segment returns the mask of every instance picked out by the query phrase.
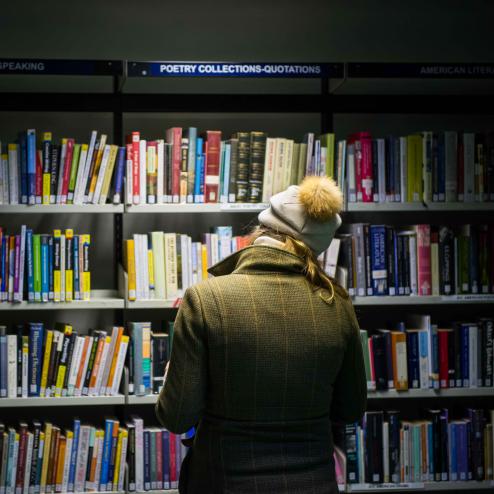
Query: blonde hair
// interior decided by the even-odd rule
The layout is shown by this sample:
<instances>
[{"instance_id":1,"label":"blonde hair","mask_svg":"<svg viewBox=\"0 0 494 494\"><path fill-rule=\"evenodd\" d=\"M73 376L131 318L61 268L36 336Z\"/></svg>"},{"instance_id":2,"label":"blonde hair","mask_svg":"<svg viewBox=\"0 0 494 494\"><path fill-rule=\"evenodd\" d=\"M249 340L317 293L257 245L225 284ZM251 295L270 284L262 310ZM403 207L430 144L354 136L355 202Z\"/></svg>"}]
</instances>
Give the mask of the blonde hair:
<instances>
[{"instance_id":1,"label":"blonde hair","mask_svg":"<svg viewBox=\"0 0 494 494\"><path fill-rule=\"evenodd\" d=\"M305 264L304 273L307 280L311 285L317 289L322 289L319 293L321 297L326 303L331 304L335 295L335 281L326 274L322 268L314 252L302 241L284 233L280 233L263 225L259 225L254 228L249 237L249 244L252 245L256 239L262 236L268 236L277 240L283 243L286 250L303 259ZM323 292L325 289L330 293L329 297L325 296Z\"/></svg>"}]
</instances>

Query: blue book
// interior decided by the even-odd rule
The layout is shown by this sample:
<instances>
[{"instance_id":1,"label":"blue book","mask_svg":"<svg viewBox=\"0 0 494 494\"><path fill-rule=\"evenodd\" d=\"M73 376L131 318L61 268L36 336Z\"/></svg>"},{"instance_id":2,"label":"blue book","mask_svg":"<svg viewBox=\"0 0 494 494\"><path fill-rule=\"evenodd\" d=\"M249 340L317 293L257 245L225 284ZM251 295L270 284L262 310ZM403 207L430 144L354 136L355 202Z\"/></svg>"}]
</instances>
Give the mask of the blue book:
<instances>
[{"instance_id":1,"label":"blue book","mask_svg":"<svg viewBox=\"0 0 494 494\"><path fill-rule=\"evenodd\" d=\"M33 240L33 233L32 229L26 229L26 258L27 268L28 302L34 302L35 297L34 292L34 263Z\"/></svg>"},{"instance_id":2,"label":"blue book","mask_svg":"<svg viewBox=\"0 0 494 494\"><path fill-rule=\"evenodd\" d=\"M73 438L71 454L70 461L68 483L68 492L73 492L74 490L75 479L76 467L77 455L79 442L80 432L80 428L81 424L79 419L75 419L73 426Z\"/></svg>"},{"instance_id":3,"label":"blue book","mask_svg":"<svg viewBox=\"0 0 494 494\"><path fill-rule=\"evenodd\" d=\"M166 430L162 430L162 450L163 472L163 488L165 489L170 488L170 476L169 465L170 461L169 446L169 432Z\"/></svg>"},{"instance_id":4,"label":"blue book","mask_svg":"<svg viewBox=\"0 0 494 494\"><path fill-rule=\"evenodd\" d=\"M456 423L450 423L448 428L449 444L449 480L454 481L458 480L458 455L457 451L458 445L458 432Z\"/></svg>"},{"instance_id":5,"label":"blue book","mask_svg":"<svg viewBox=\"0 0 494 494\"><path fill-rule=\"evenodd\" d=\"M73 280L74 300L81 300L80 277L79 252L79 235L74 235L73 240Z\"/></svg>"},{"instance_id":6,"label":"blue book","mask_svg":"<svg viewBox=\"0 0 494 494\"><path fill-rule=\"evenodd\" d=\"M460 349L459 347L460 355L460 382L457 381L457 386L464 387L469 387L470 384L469 379L469 324L461 324L459 329L460 333Z\"/></svg>"},{"instance_id":7,"label":"blue book","mask_svg":"<svg viewBox=\"0 0 494 494\"><path fill-rule=\"evenodd\" d=\"M126 156L126 147L119 147L117 156L116 169L114 176L114 180L113 189L114 193L112 202L115 204L120 204L122 201L122 195L124 174L125 170Z\"/></svg>"},{"instance_id":8,"label":"blue book","mask_svg":"<svg viewBox=\"0 0 494 494\"><path fill-rule=\"evenodd\" d=\"M463 422L456 425L457 445L457 468L458 480L464 481L467 480L471 480L471 478L468 478L468 458L467 435L467 423Z\"/></svg>"},{"instance_id":9,"label":"blue book","mask_svg":"<svg viewBox=\"0 0 494 494\"><path fill-rule=\"evenodd\" d=\"M111 439L110 458L108 470L108 477L106 491L111 491L112 490L114 474L117 447L118 443L118 434L113 434L113 432L119 425L117 421L113 421L113 429Z\"/></svg>"},{"instance_id":10,"label":"blue book","mask_svg":"<svg viewBox=\"0 0 494 494\"><path fill-rule=\"evenodd\" d=\"M100 490L105 491L107 486L109 477L109 470L111 455L112 440L112 436L114 421L110 419L105 419L105 427L103 449L101 468L100 481Z\"/></svg>"},{"instance_id":11,"label":"blue book","mask_svg":"<svg viewBox=\"0 0 494 494\"><path fill-rule=\"evenodd\" d=\"M224 156L222 174L221 191L220 198L220 202L228 202L229 191L230 173L231 151L231 143L225 143L224 150Z\"/></svg>"},{"instance_id":12,"label":"blue book","mask_svg":"<svg viewBox=\"0 0 494 494\"><path fill-rule=\"evenodd\" d=\"M6 473L5 484L6 492L13 494L16 489L15 480L16 482L16 474L17 466L14 462L14 458L15 438L16 432L14 428L9 428L8 439L8 444L7 463L5 473Z\"/></svg>"},{"instance_id":13,"label":"blue book","mask_svg":"<svg viewBox=\"0 0 494 494\"><path fill-rule=\"evenodd\" d=\"M54 282L53 259L53 252L54 254L53 245L53 236L49 234L48 243L48 265L49 287L49 300L54 300Z\"/></svg>"},{"instance_id":14,"label":"blue book","mask_svg":"<svg viewBox=\"0 0 494 494\"><path fill-rule=\"evenodd\" d=\"M30 204L35 204L36 200L36 133L35 129L27 129L27 180L28 202Z\"/></svg>"},{"instance_id":15,"label":"blue book","mask_svg":"<svg viewBox=\"0 0 494 494\"><path fill-rule=\"evenodd\" d=\"M425 389L429 389L431 382L429 374L429 357L430 359L428 348L428 333L425 329L418 332L419 356L419 368L420 384L420 388Z\"/></svg>"},{"instance_id":16,"label":"blue book","mask_svg":"<svg viewBox=\"0 0 494 494\"><path fill-rule=\"evenodd\" d=\"M197 143L197 127L188 127L188 137L189 141L187 161L188 178L187 195L187 202L190 203L194 202L195 188L195 179L196 169L197 153L196 149Z\"/></svg>"},{"instance_id":17,"label":"blue book","mask_svg":"<svg viewBox=\"0 0 494 494\"><path fill-rule=\"evenodd\" d=\"M21 132L19 135L19 155L20 177L21 203L22 204L28 204L28 194L27 171L27 137L25 132Z\"/></svg>"},{"instance_id":18,"label":"blue book","mask_svg":"<svg viewBox=\"0 0 494 494\"><path fill-rule=\"evenodd\" d=\"M429 481L433 481L435 477L434 476L435 469L434 456L434 444L433 427L433 423L427 423L427 436L428 456L429 460L428 467Z\"/></svg>"},{"instance_id":19,"label":"blue book","mask_svg":"<svg viewBox=\"0 0 494 494\"><path fill-rule=\"evenodd\" d=\"M48 239L49 235L41 235L41 302L48 302L49 298L49 266L48 243Z\"/></svg>"},{"instance_id":20,"label":"blue book","mask_svg":"<svg viewBox=\"0 0 494 494\"><path fill-rule=\"evenodd\" d=\"M437 150L437 170L438 200L440 202L445 202L445 139L444 132L441 132L438 137Z\"/></svg>"},{"instance_id":21,"label":"blue book","mask_svg":"<svg viewBox=\"0 0 494 494\"><path fill-rule=\"evenodd\" d=\"M386 257L386 227L383 225L370 225L370 251L371 271L372 287L374 295L386 295L388 291Z\"/></svg>"},{"instance_id":22,"label":"blue book","mask_svg":"<svg viewBox=\"0 0 494 494\"><path fill-rule=\"evenodd\" d=\"M145 429L144 429L143 433L144 463L144 490L151 490L151 476L150 455L150 446L151 448L150 439L150 431Z\"/></svg>"},{"instance_id":23,"label":"blue book","mask_svg":"<svg viewBox=\"0 0 494 494\"><path fill-rule=\"evenodd\" d=\"M203 156L203 138L199 137L196 140L196 160L195 165L194 188L194 203L201 203L201 172Z\"/></svg>"},{"instance_id":24,"label":"blue book","mask_svg":"<svg viewBox=\"0 0 494 494\"><path fill-rule=\"evenodd\" d=\"M28 365L28 392L29 396L39 396L41 376L43 354L44 330L43 323L29 323L29 346L28 350L29 354Z\"/></svg>"},{"instance_id":25,"label":"blue book","mask_svg":"<svg viewBox=\"0 0 494 494\"><path fill-rule=\"evenodd\" d=\"M6 326L0 326L0 397L7 397L8 391L8 381L7 383L8 375L8 362L7 341Z\"/></svg>"},{"instance_id":26,"label":"blue book","mask_svg":"<svg viewBox=\"0 0 494 494\"><path fill-rule=\"evenodd\" d=\"M406 330L406 334L407 342L408 378L409 388L420 388L419 356L419 352L418 333L415 331Z\"/></svg>"}]
</instances>

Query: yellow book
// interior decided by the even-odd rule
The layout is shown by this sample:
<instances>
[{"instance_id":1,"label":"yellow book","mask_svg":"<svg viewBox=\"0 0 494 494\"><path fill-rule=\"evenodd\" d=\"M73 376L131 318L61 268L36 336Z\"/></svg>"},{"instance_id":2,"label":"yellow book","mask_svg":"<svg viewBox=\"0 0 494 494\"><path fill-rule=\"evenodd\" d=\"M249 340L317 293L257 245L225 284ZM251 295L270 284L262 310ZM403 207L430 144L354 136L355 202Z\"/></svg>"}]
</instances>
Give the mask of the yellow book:
<instances>
[{"instance_id":1,"label":"yellow book","mask_svg":"<svg viewBox=\"0 0 494 494\"><path fill-rule=\"evenodd\" d=\"M61 230L56 229L53 236L54 260L53 264L54 290L54 302L60 302L61 300L61 251L60 253L61 245Z\"/></svg>"},{"instance_id":2,"label":"yellow book","mask_svg":"<svg viewBox=\"0 0 494 494\"><path fill-rule=\"evenodd\" d=\"M83 248L82 257L83 255L83 268L80 274L82 277L82 300L90 300L91 282L91 274L89 268L89 256L90 236L89 234L81 235Z\"/></svg>"},{"instance_id":3,"label":"yellow book","mask_svg":"<svg viewBox=\"0 0 494 494\"><path fill-rule=\"evenodd\" d=\"M40 389L40 396L43 397L45 396L49 366L52 342L53 342L53 330L46 330L45 350L43 360L42 372L41 376Z\"/></svg>"},{"instance_id":4,"label":"yellow book","mask_svg":"<svg viewBox=\"0 0 494 494\"><path fill-rule=\"evenodd\" d=\"M50 153L51 149L52 133L50 132L43 132L43 159L42 164L43 168L42 183L42 204L50 204L50 191L51 173L50 169L51 165L51 157Z\"/></svg>"},{"instance_id":5,"label":"yellow book","mask_svg":"<svg viewBox=\"0 0 494 494\"><path fill-rule=\"evenodd\" d=\"M415 170L416 162L416 148L413 135L409 135L407 138L407 185L406 198L407 202L413 202L415 194L415 178L416 174Z\"/></svg>"},{"instance_id":6,"label":"yellow book","mask_svg":"<svg viewBox=\"0 0 494 494\"><path fill-rule=\"evenodd\" d=\"M119 473L120 467L120 463L122 447L122 443L124 435L124 431L125 430L121 429L119 431L118 438L116 454L115 458L115 462L114 473L112 481L113 485L113 491L117 491Z\"/></svg>"},{"instance_id":7,"label":"yellow book","mask_svg":"<svg viewBox=\"0 0 494 494\"><path fill-rule=\"evenodd\" d=\"M73 229L65 229L65 239L67 248L66 253L65 286L65 299L68 303L73 300L73 266L74 262L73 249Z\"/></svg>"},{"instance_id":8,"label":"yellow book","mask_svg":"<svg viewBox=\"0 0 494 494\"><path fill-rule=\"evenodd\" d=\"M99 204L105 204L108 194L110 187L111 179L113 174L113 170L115 165L118 149L118 145L110 145L110 153L107 167L106 168L102 186L99 200Z\"/></svg>"},{"instance_id":9,"label":"yellow book","mask_svg":"<svg viewBox=\"0 0 494 494\"><path fill-rule=\"evenodd\" d=\"M52 431L52 423L45 423L45 439L44 444L42 464L40 486L40 492L44 492L46 487L48 466L49 462L50 451Z\"/></svg>"},{"instance_id":10,"label":"yellow book","mask_svg":"<svg viewBox=\"0 0 494 494\"><path fill-rule=\"evenodd\" d=\"M119 350L123 334L123 327L119 327L111 362L110 371L108 376L107 383L103 383L103 386L107 388L107 393L111 392L112 385L116 367L117 363Z\"/></svg>"},{"instance_id":11,"label":"yellow book","mask_svg":"<svg viewBox=\"0 0 494 494\"><path fill-rule=\"evenodd\" d=\"M62 488L64 464L66 451L66 437L61 435L58 444L57 461L55 467L56 467L55 486L56 492L61 492Z\"/></svg>"},{"instance_id":12,"label":"yellow book","mask_svg":"<svg viewBox=\"0 0 494 494\"><path fill-rule=\"evenodd\" d=\"M202 279L207 281L208 277L208 273L207 271L208 267L207 265L208 261L207 250L207 246L203 244L201 247L202 255Z\"/></svg>"},{"instance_id":13,"label":"yellow book","mask_svg":"<svg viewBox=\"0 0 494 494\"><path fill-rule=\"evenodd\" d=\"M128 300L132 301L136 300L136 276L135 259L134 240L132 239L125 240L126 252L125 260L127 269L128 277Z\"/></svg>"},{"instance_id":14,"label":"yellow book","mask_svg":"<svg viewBox=\"0 0 494 494\"><path fill-rule=\"evenodd\" d=\"M153 252L150 248L148 251L148 270L149 286L151 293L154 292L155 285L154 276L154 259Z\"/></svg>"},{"instance_id":15,"label":"yellow book","mask_svg":"<svg viewBox=\"0 0 494 494\"><path fill-rule=\"evenodd\" d=\"M62 351L56 382L55 391L55 397L61 397L62 395L63 385L66 373L68 361L66 360L67 356L67 352ZM72 333L72 326L68 324L65 324L64 335L64 342L63 346L68 347L70 337Z\"/></svg>"},{"instance_id":16,"label":"yellow book","mask_svg":"<svg viewBox=\"0 0 494 494\"><path fill-rule=\"evenodd\" d=\"M102 160L103 153L106 143L107 136L104 134L102 134L100 140L99 146L97 152L95 164L92 176L89 177L90 181L90 185L88 198L88 202L92 202L93 197L99 172L99 170Z\"/></svg>"}]
</instances>

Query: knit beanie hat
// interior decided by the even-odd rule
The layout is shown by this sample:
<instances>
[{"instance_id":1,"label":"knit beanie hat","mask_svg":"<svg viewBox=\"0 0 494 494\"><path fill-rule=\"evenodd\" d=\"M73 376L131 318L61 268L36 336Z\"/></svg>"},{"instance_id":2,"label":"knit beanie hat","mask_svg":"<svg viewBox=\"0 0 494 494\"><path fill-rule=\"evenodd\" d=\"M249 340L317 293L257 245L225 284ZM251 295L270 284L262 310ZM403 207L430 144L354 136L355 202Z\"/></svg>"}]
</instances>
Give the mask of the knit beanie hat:
<instances>
[{"instance_id":1,"label":"knit beanie hat","mask_svg":"<svg viewBox=\"0 0 494 494\"><path fill-rule=\"evenodd\" d=\"M317 256L325 251L329 246L337 230L341 224L341 218L338 213L342 210L342 192L332 179L327 177L307 176L299 186L292 185L284 191L271 197L269 207L261 212L258 217L260 224L270 228L279 233L285 233L305 243Z\"/></svg>"}]
</instances>

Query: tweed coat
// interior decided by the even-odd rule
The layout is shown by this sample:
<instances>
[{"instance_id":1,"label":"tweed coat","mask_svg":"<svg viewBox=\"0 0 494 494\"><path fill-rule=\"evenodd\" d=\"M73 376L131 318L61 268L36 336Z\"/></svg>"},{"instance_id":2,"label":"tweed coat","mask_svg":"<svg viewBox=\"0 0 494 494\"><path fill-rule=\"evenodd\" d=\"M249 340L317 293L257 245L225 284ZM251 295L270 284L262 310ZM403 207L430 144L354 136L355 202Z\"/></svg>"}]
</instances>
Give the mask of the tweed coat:
<instances>
[{"instance_id":1,"label":"tweed coat","mask_svg":"<svg viewBox=\"0 0 494 494\"><path fill-rule=\"evenodd\" d=\"M303 275L303 259L279 248L255 244L234 254L210 269L214 277L187 290L176 319L169 371L156 406L157 418L171 432L182 433L197 424L197 429L193 444L183 464L180 479L180 492L190 494L223 493L256 494L273 493L337 493L332 452L331 421L352 422L361 418L366 406L366 380L358 325L351 302L343 289L336 289L334 301L328 305Z\"/></svg>"}]
</instances>

